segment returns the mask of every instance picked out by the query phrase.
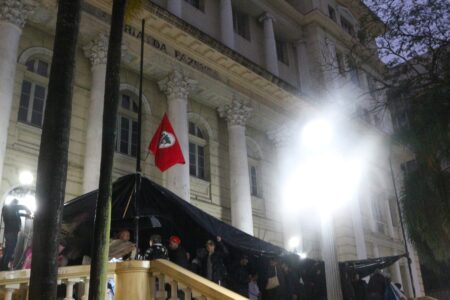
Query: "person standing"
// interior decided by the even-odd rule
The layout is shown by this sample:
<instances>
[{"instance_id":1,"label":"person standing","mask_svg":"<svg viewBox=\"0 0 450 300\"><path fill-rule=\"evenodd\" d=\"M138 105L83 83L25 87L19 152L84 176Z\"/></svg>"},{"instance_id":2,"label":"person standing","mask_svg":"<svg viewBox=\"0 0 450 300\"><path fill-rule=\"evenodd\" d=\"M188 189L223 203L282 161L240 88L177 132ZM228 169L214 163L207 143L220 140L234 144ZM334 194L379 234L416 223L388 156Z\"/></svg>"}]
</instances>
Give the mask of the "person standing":
<instances>
[{"instance_id":1,"label":"person standing","mask_svg":"<svg viewBox=\"0 0 450 300\"><path fill-rule=\"evenodd\" d=\"M386 289L386 280L385 278L379 269L377 269L373 275L371 277L368 284L367 291L368 295L367 299L370 300L383 300L384 298L385 293Z\"/></svg>"},{"instance_id":2,"label":"person standing","mask_svg":"<svg viewBox=\"0 0 450 300\"><path fill-rule=\"evenodd\" d=\"M21 216L31 217L31 212L28 208L24 206L19 204L17 199L13 199L9 205L5 205L2 210L2 216L5 226L4 231L5 245L4 254L0 266L0 271L4 271L9 269L9 264L13 255L16 246L18 234L21 229ZM25 211L27 213L21 213L21 211Z\"/></svg>"},{"instance_id":3,"label":"person standing","mask_svg":"<svg viewBox=\"0 0 450 300\"><path fill-rule=\"evenodd\" d=\"M160 235L156 234L155 234L150 237L149 243L149 247L144 254L144 260L166 259L168 259L168 251L166 247L162 244L162 239Z\"/></svg>"},{"instance_id":4,"label":"person standing","mask_svg":"<svg viewBox=\"0 0 450 300\"><path fill-rule=\"evenodd\" d=\"M189 264L188 255L184 248L180 246L181 242L181 240L178 236L172 235L174 236L170 236L169 240L168 251L169 260L178 265L186 269L189 269Z\"/></svg>"},{"instance_id":5,"label":"person standing","mask_svg":"<svg viewBox=\"0 0 450 300\"><path fill-rule=\"evenodd\" d=\"M220 285L224 285L224 281L227 276L227 270L224 263L224 259L228 254L228 250L222 242L221 236L217 236L217 241L218 249L216 249L216 244L213 240L208 240L206 244L207 255L203 258L202 265L203 270L202 271L203 276L212 281Z\"/></svg>"},{"instance_id":6,"label":"person standing","mask_svg":"<svg viewBox=\"0 0 450 300\"><path fill-rule=\"evenodd\" d=\"M233 262L235 263L231 266L230 275L230 288L234 291L244 296L248 296L248 288L250 272L249 273L248 259L247 255L244 254L240 256L239 261Z\"/></svg>"}]
</instances>

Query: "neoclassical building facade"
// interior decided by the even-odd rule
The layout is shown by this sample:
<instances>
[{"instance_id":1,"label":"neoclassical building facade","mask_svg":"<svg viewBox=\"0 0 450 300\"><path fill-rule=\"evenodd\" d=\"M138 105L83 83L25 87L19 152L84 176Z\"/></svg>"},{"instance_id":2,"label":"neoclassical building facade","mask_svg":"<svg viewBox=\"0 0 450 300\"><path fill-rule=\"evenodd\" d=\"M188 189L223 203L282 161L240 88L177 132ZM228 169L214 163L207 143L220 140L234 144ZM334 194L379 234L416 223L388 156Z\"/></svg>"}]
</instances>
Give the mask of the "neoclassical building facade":
<instances>
[{"instance_id":1,"label":"neoclassical building facade","mask_svg":"<svg viewBox=\"0 0 450 300\"><path fill-rule=\"evenodd\" d=\"M364 64L356 70L347 55L349 44L358 28L358 17L368 9L355 1L271 0L155 0L146 2L137 17L128 19L124 32L120 101L114 174L115 178L134 172L137 150L142 152L143 174L209 213L248 233L273 243L288 247L292 237L299 237L298 250L310 257L324 260L327 268L327 286L330 299L340 298L337 262L405 253L389 163L391 159L397 191L401 189L401 164L411 156L402 146L391 143L389 137L392 127L388 114L370 111L374 99L383 95L374 93L373 85L380 66ZM35 174L51 63L56 14L56 0L5 0L0 2L0 192L2 204L11 190L20 185L19 174L25 170ZM370 140L371 151L358 192L347 207L336 212L328 225L333 236L320 236L320 219L300 214L290 218L286 216L283 204L283 182L296 160L295 142L301 127L313 117L324 113L330 107L339 108L337 114L349 143ZM103 103L111 0L86 0L83 8L76 64L66 195L67 200L96 189L99 176ZM166 111L180 142L187 163L162 173L155 167L152 156L146 157L148 143ZM139 78L140 21L146 19L145 36L142 145L137 145L137 106ZM412 291L406 260L402 259L385 271L411 295ZM418 294L424 293L417 255L411 247L413 283ZM327 68L328 61L337 68Z\"/></svg>"}]
</instances>

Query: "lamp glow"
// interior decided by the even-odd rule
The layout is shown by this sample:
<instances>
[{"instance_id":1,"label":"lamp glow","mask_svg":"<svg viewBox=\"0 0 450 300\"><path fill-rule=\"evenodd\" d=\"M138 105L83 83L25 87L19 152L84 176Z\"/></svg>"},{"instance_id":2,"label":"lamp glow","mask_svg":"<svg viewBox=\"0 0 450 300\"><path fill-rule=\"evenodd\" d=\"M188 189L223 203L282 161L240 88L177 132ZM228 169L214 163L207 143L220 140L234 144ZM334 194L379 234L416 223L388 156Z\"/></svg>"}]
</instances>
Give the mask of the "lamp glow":
<instances>
[{"instance_id":1,"label":"lamp glow","mask_svg":"<svg viewBox=\"0 0 450 300\"><path fill-rule=\"evenodd\" d=\"M288 244L289 248L294 250L294 249L298 247L300 243L300 239L296 236L289 238Z\"/></svg>"},{"instance_id":2,"label":"lamp glow","mask_svg":"<svg viewBox=\"0 0 450 300\"><path fill-rule=\"evenodd\" d=\"M32 184L34 180L34 176L33 175L30 171L26 170L25 171L21 171L19 174L19 180L20 184L25 185L30 185Z\"/></svg>"},{"instance_id":3,"label":"lamp glow","mask_svg":"<svg viewBox=\"0 0 450 300\"><path fill-rule=\"evenodd\" d=\"M305 252L301 252L297 253L301 260L302 259L306 259L307 257L307 253Z\"/></svg>"},{"instance_id":4,"label":"lamp glow","mask_svg":"<svg viewBox=\"0 0 450 300\"><path fill-rule=\"evenodd\" d=\"M318 119L308 122L304 127L301 133L302 144L307 147L311 149L317 149L321 150L326 146L330 145L333 136L333 132L332 127L330 123L322 119Z\"/></svg>"}]
</instances>

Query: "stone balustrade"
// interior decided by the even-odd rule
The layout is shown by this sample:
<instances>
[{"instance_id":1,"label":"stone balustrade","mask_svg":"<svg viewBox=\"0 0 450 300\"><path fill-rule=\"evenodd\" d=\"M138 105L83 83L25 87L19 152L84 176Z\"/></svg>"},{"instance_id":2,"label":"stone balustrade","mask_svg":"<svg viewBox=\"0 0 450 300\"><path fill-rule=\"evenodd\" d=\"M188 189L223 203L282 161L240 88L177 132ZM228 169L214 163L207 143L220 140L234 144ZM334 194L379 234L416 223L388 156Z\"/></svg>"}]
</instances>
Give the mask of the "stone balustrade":
<instances>
[{"instance_id":1,"label":"stone balustrade","mask_svg":"<svg viewBox=\"0 0 450 300\"><path fill-rule=\"evenodd\" d=\"M240 300L247 299L235 293L166 260L156 260L151 262L147 261L129 261L117 263L109 263L108 268L108 278L113 279L115 284L114 299L119 300L131 299L136 300L164 300L168 299L173 300L178 299L178 293L182 292L186 300L196 299L201 300ZM58 284L65 286L65 300L88 300L90 265L79 266L61 267L58 271ZM0 299L10 300L14 299L26 300L27 298L30 270L17 270L19 271L0 272ZM170 299L167 291L167 284L170 288ZM112 299L107 294L106 300Z\"/></svg>"}]
</instances>

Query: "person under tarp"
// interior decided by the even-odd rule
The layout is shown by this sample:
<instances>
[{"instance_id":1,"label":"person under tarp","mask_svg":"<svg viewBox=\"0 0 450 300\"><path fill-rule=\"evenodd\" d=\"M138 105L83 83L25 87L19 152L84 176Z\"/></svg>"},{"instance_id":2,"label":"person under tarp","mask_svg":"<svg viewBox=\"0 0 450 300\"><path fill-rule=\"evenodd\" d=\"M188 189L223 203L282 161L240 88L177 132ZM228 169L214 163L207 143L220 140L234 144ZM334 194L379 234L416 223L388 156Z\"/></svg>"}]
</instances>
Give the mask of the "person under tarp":
<instances>
[{"instance_id":1,"label":"person under tarp","mask_svg":"<svg viewBox=\"0 0 450 300\"><path fill-rule=\"evenodd\" d=\"M341 276L341 283L344 300L349 299L354 299L356 300L369 298L370 299L377 299L378 296L381 299L402 299L401 291L391 283L390 278L383 275L381 270L390 266L407 255L404 254L400 255L358 260L340 262L339 264ZM371 276L368 285L361 279L368 276Z\"/></svg>"},{"instance_id":2,"label":"person under tarp","mask_svg":"<svg viewBox=\"0 0 450 300\"><path fill-rule=\"evenodd\" d=\"M234 261L239 260L243 255L247 256L253 270L266 270L270 257L282 260L291 254L284 249L250 235L208 214L179 197L165 188L138 174L131 174L122 177L114 182L112 196L112 231L116 232L121 229L126 228L132 232L131 237L135 236L134 232L137 222L139 235L138 249L141 255L148 246L149 237L154 234L162 235L164 245L169 243L169 237L176 235L181 238L183 247L194 261L199 249L204 249L206 241L221 238L231 254L226 259L226 264L230 265ZM65 204L63 212L63 219L62 234L70 248L72 263L79 263L80 259L73 259L84 255L90 256L97 192L93 191L72 200ZM297 262L291 259L293 266L290 268L298 274L302 273L305 282L310 282L324 276L323 272L316 271L316 267L324 263L308 259ZM140 184L140 191L136 198L135 191L136 182ZM265 271L261 271L259 280L265 280L264 275ZM298 260L300 261L297 255L290 255ZM319 286L325 286L315 284L315 289Z\"/></svg>"}]
</instances>

